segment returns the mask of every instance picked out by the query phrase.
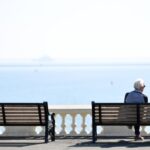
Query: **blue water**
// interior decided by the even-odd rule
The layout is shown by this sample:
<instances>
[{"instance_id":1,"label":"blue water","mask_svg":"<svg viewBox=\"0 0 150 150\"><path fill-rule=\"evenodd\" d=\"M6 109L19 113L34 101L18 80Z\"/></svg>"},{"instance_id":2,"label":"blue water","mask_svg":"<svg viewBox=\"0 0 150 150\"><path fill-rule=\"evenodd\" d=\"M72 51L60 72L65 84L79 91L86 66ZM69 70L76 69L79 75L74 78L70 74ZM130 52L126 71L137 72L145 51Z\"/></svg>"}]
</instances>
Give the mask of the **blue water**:
<instances>
[{"instance_id":1,"label":"blue water","mask_svg":"<svg viewBox=\"0 0 150 150\"><path fill-rule=\"evenodd\" d=\"M37 102L48 101L49 104L90 104L92 100L99 102L123 102L125 92L133 90L133 84L134 80L138 78L142 78L145 80L146 86L144 93L150 97L150 77L149 79L150 71L150 65L99 65L95 66L35 66L22 66L18 67L12 66L0 66L0 102Z\"/></svg>"}]
</instances>

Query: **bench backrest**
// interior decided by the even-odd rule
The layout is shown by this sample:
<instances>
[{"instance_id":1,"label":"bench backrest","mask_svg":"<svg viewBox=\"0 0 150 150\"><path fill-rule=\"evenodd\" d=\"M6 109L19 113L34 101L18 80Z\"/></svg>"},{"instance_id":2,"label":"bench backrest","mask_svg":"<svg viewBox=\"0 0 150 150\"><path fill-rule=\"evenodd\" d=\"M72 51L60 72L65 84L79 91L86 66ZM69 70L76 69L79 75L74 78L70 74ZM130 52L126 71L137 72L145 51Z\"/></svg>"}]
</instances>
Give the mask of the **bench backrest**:
<instances>
[{"instance_id":1,"label":"bench backrest","mask_svg":"<svg viewBox=\"0 0 150 150\"><path fill-rule=\"evenodd\" d=\"M138 124L145 125L150 124L150 105L148 104L137 104L113 103L98 103L92 102L92 115L93 123L96 125L134 125Z\"/></svg>"},{"instance_id":2,"label":"bench backrest","mask_svg":"<svg viewBox=\"0 0 150 150\"><path fill-rule=\"evenodd\" d=\"M48 106L47 102L42 102L44 103L0 103L0 125L3 126L33 126L37 125L44 126L47 124L48 120Z\"/></svg>"},{"instance_id":3,"label":"bench backrest","mask_svg":"<svg viewBox=\"0 0 150 150\"><path fill-rule=\"evenodd\" d=\"M143 125L150 125L150 104L143 104L141 105L140 106L140 111L139 109L140 113L140 124Z\"/></svg>"}]
</instances>

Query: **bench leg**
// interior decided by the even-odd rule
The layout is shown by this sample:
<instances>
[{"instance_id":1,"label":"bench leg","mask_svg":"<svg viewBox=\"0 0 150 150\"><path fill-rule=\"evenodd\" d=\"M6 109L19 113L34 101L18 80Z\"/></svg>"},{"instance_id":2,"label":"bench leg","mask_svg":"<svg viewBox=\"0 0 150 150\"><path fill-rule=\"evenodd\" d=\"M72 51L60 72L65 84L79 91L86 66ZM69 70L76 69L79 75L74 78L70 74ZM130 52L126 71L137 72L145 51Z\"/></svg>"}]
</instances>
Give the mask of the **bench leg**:
<instances>
[{"instance_id":1,"label":"bench leg","mask_svg":"<svg viewBox=\"0 0 150 150\"><path fill-rule=\"evenodd\" d=\"M97 139L97 129L95 125L93 125L93 129L92 136L93 143L95 143Z\"/></svg>"},{"instance_id":2,"label":"bench leg","mask_svg":"<svg viewBox=\"0 0 150 150\"><path fill-rule=\"evenodd\" d=\"M45 143L48 143L49 139L48 141L48 126L46 124L45 129Z\"/></svg>"}]
</instances>

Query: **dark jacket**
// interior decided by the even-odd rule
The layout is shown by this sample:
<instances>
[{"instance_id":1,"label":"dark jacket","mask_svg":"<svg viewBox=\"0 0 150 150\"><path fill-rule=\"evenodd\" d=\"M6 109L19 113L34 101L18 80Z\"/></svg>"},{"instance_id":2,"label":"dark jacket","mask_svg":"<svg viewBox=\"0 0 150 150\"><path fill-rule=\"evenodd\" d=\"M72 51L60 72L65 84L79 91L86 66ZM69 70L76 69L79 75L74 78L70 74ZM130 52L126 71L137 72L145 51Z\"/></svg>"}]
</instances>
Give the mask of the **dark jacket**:
<instances>
[{"instance_id":1,"label":"dark jacket","mask_svg":"<svg viewBox=\"0 0 150 150\"><path fill-rule=\"evenodd\" d=\"M148 98L145 94L141 93L143 95L145 103L148 103ZM125 95L124 99L124 103L126 103L126 99L129 93L128 91Z\"/></svg>"}]
</instances>

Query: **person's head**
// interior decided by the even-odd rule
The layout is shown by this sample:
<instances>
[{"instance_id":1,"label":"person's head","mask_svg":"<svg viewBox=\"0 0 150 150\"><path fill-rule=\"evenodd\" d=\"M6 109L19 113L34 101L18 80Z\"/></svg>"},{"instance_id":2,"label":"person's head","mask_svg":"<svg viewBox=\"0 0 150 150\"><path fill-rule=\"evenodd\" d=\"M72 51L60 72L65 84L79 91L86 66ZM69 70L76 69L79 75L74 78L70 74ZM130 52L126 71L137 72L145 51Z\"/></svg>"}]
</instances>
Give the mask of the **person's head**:
<instances>
[{"instance_id":1,"label":"person's head","mask_svg":"<svg viewBox=\"0 0 150 150\"><path fill-rule=\"evenodd\" d=\"M139 91L143 92L144 88L145 88L145 84L143 79L137 79L134 83L134 89Z\"/></svg>"}]
</instances>

